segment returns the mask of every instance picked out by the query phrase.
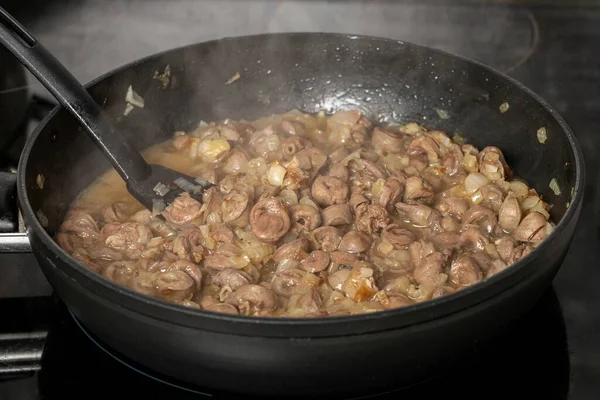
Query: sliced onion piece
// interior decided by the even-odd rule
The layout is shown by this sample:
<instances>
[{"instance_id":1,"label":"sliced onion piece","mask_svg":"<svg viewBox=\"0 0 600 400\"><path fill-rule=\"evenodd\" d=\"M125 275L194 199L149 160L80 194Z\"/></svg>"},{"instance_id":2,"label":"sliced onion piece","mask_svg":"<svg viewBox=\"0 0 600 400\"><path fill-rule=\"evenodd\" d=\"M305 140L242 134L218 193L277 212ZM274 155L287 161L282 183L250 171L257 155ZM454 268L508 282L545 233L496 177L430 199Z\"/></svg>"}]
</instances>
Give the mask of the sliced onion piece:
<instances>
[{"instance_id":1,"label":"sliced onion piece","mask_svg":"<svg viewBox=\"0 0 600 400\"><path fill-rule=\"evenodd\" d=\"M277 163L270 167L267 174L267 178L270 185L275 186L283 186L284 178L286 174L286 168L281 165Z\"/></svg>"},{"instance_id":2,"label":"sliced onion piece","mask_svg":"<svg viewBox=\"0 0 600 400\"><path fill-rule=\"evenodd\" d=\"M166 206L163 198L154 198L152 202L152 215L155 216L161 213L165 210Z\"/></svg>"},{"instance_id":3,"label":"sliced onion piece","mask_svg":"<svg viewBox=\"0 0 600 400\"><path fill-rule=\"evenodd\" d=\"M524 182L516 180L512 181L511 181L509 185L511 190L514 192L516 197L525 197L528 195L529 191L529 187Z\"/></svg>"},{"instance_id":4,"label":"sliced onion piece","mask_svg":"<svg viewBox=\"0 0 600 400\"><path fill-rule=\"evenodd\" d=\"M141 108L144 108L145 102L143 98L133 90L132 86L130 85L127 90L125 98L126 101L134 106Z\"/></svg>"},{"instance_id":5,"label":"sliced onion piece","mask_svg":"<svg viewBox=\"0 0 600 400\"><path fill-rule=\"evenodd\" d=\"M487 177L480 173L470 173L465 179L464 185L467 193L470 194L474 193L482 187L490 183L490 181Z\"/></svg>"},{"instance_id":6,"label":"sliced onion piece","mask_svg":"<svg viewBox=\"0 0 600 400\"><path fill-rule=\"evenodd\" d=\"M550 182L549 186L552 191L553 191L555 195L559 196L561 194L561 190L555 177Z\"/></svg>"},{"instance_id":7,"label":"sliced onion piece","mask_svg":"<svg viewBox=\"0 0 600 400\"><path fill-rule=\"evenodd\" d=\"M541 201L539 197L537 196L529 196L524 199L521 203L521 208L524 212L533 208Z\"/></svg>"}]
</instances>

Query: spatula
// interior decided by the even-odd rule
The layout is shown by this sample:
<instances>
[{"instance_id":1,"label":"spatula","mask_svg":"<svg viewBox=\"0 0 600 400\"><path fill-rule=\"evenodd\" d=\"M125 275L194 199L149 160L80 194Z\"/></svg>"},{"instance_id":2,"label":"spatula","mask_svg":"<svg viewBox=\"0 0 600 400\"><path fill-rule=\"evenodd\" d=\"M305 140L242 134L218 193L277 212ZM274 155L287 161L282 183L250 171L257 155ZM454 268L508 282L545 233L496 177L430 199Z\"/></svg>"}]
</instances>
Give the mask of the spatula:
<instances>
[{"instance_id":1,"label":"spatula","mask_svg":"<svg viewBox=\"0 0 600 400\"><path fill-rule=\"evenodd\" d=\"M68 112L80 123L84 130L110 161L113 167L125 181L128 191L143 205L154 212L160 212L180 195L185 192L200 201L205 190L213 185L202 178L194 178L157 164L149 164L122 133L118 131L102 109L93 99L87 91L67 69L12 16L0 7L0 41L49 91Z\"/></svg>"}]
</instances>

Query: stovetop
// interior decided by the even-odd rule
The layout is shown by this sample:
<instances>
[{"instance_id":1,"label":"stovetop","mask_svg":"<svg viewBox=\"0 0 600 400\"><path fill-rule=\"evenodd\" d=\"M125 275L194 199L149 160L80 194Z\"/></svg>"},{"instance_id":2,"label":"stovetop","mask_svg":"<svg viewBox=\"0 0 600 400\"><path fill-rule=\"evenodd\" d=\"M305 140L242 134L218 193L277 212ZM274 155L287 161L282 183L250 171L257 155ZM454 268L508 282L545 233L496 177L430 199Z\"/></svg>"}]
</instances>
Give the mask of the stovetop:
<instances>
[{"instance_id":1,"label":"stovetop","mask_svg":"<svg viewBox=\"0 0 600 400\"><path fill-rule=\"evenodd\" d=\"M505 6L484 7L469 2L414 4L410 2L370 1L331 2L309 1L196 2L185 0L147 2L138 0L114 2L87 0L76 2L43 2L42 18L23 13L18 17L85 82L116 66L151 53L184 44L224 36L261 32L314 30L350 32L392 37L453 51L487 63L519 79L555 106L575 131L584 149L589 177L583 210L569 254L553 285L532 311L490 347L476 349L477 357L423 383L388 394L373 394L373 398L445 398L460 393L460 398L600 399L600 246L600 189L598 173L600 110L600 53L593 48L600 38L600 8L546 7L517 8ZM80 327L60 301L54 297L30 255L0 254L0 399L49 399L126 397L183 399L203 397L234 398L230 393L216 393L207 388L188 387L165 377L159 377L113 352ZM47 95L40 86L32 83L32 91L42 98Z\"/></svg>"}]
</instances>

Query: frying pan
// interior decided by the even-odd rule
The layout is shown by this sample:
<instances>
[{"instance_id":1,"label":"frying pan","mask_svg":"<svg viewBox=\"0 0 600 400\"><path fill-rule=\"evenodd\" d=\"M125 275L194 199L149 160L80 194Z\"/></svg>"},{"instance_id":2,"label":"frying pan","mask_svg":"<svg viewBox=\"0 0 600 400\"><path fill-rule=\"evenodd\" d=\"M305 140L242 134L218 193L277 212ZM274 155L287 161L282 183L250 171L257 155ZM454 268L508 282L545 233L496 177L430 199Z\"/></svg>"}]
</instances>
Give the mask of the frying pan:
<instances>
[{"instance_id":1,"label":"frying pan","mask_svg":"<svg viewBox=\"0 0 600 400\"><path fill-rule=\"evenodd\" d=\"M364 315L307 319L232 316L185 308L136 293L111 282L76 262L52 240L71 203L81 191L111 166L64 108L56 108L39 126L24 149L18 170L18 197L28 236L11 235L15 250L26 251L28 240L40 266L55 291L84 326L117 352L151 369L192 384L235 392L303 396L327 393L359 393L415 383L460 360L483 341L495 341L501 331L531 308L551 282L566 255L581 209L585 175L581 149L569 127L550 105L519 83L479 63L417 45L380 38L323 33L282 33L230 38L191 45L157 54L121 67L90 83L86 88L138 150L168 139L174 131L191 129L199 122L231 117L251 119L296 108L309 112L359 108L366 116L381 122L414 122L461 135L476 146L496 145L504 151L509 164L551 204L552 219L559 221L554 232L529 255L501 273L454 294L407 307ZM145 106L123 116L126 90L130 85L145 98ZM545 144L538 142L535 131L545 126L548 138ZM169 65L171 73L168 80L154 79ZM559 193L548 188L552 178L558 183ZM241 78L230 84L225 83L238 71ZM506 113L498 109L502 103L510 104ZM36 184L39 175L44 175L43 188Z\"/></svg>"}]
</instances>

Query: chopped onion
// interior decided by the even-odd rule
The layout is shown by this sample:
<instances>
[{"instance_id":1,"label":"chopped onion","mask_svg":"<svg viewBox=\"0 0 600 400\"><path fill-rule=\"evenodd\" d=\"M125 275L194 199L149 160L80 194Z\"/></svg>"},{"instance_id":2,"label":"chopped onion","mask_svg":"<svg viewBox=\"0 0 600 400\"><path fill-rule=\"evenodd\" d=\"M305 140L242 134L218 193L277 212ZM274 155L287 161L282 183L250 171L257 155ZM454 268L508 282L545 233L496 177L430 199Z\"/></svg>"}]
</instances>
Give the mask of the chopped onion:
<instances>
[{"instance_id":1,"label":"chopped onion","mask_svg":"<svg viewBox=\"0 0 600 400\"><path fill-rule=\"evenodd\" d=\"M536 206L540 201L540 198L537 196L527 196L521 203L521 208L524 212L525 211L529 210Z\"/></svg>"},{"instance_id":2,"label":"chopped onion","mask_svg":"<svg viewBox=\"0 0 600 400\"><path fill-rule=\"evenodd\" d=\"M408 250L398 249L400 250L395 250L391 251L388 255L388 258L392 259L396 261L405 262L411 262L412 259L409 251Z\"/></svg>"},{"instance_id":3,"label":"chopped onion","mask_svg":"<svg viewBox=\"0 0 600 400\"><path fill-rule=\"evenodd\" d=\"M153 78L154 79L161 81L163 89L167 89L168 86L170 82L171 71L170 66L168 63L165 68L163 73L159 73L158 71L155 71Z\"/></svg>"},{"instance_id":4,"label":"chopped onion","mask_svg":"<svg viewBox=\"0 0 600 400\"><path fill-rule=\"evenodd\" d=\"M371 191L373 198L376 198L381 190L385 184L385 180L381 178L380 178L374 183L373 184L371 188Z\"/></svg>"},{"instance_id":5,"label":"chopped onion","mask_svg":"<svg viewBox=\"0 0 600 400\"><path fill-rule=\"evenodd\" d=\"M241 269L247 266L250 262L250 258L247 255L243 254L245 255L241 255L229 257L229 260L232 264L234 268Z\"/></svg>"},{"instance_id":6,"label":"chopped onion","mask_svg":"<svg viewBox=\"0 0 600 400\"><path fill-rule=\"evenodd\" d=\"M497 174L499 169L498 166L491 164L484 164L483 167L485 171L486 172L490 174Z\"/></svg>"},{"instance_id":7,"label":"chopped onion","mask_svg":"<svg viewBox=\"0 0 600 400\"><path fill-rule=\"evenodd\" d=\"M229 151L231 147L228 141L223 139L203 139L198 145L198 154L204 161L209 162L214 162L218 160L221 155L225 152Z\"/></svg>"},{"instance_id":8,"label":"chopped onion","mask_svg":"<svg viewBox=\"0 0 600 400\"><path fill-rule=\"evenodd\" d=\"M336 305L340 303L346 298L341 292L334 290L329 297L325 302L325 307L330 307Z\"/></svg>"},{"instance_id":9,"label":"chopped onion","mask_svg":"<svg viewBox=\"0 0 600 400\"><path fill-rule=\"evenodd\" d=\"M554 177L550 182L549 186L552 191L553 191L555 195L559 196L561 194L561 190L556 179Z\"/></svg>"},{"instance_id":10,"label":"chopped onion","mask_svg":"<svg viewBox=\"0 0 600 400\"><path fill-rule=\"evenodd\" d=\"M539 202L534 205L534 206L530 208L530 212L532 211L536 211L543 215L547 221L550 217L550 215L547 210L543 201L539 201Z\"/></svg>"},{"instance_id":11,"label":"chopped onion","mask_svg":"<svg viewBox=\"0 0 600 400\"><path fill-rule=\"evenodd\" d=\"M471 194L475 192L480 188L490 183L490 181L487 177L480 173L470 173L465 179L464 185L467 193Z\"/></svg>"},{"instance_id":12,"label":"chopped onion","mask_svg":"<svg viewBox=\"0 0 600 400\"><path fill-rule=\"evenodd\" d=\"M268 169L267 164L265 159L261 157L257 157L249 160L243 167L246 173L250 174L254 174L261 177L265 175Z\"/></svg>"},{"instance_id":13,"label":"chopped onion","mask_svg":"<svg viewBox=\"0 0 600 400\"><path fill-rule=\"evenodd\" d=\"M131 85L130 85L127 90L125 100L127 102L134 106L141 108L144 108L145 103L144 99L133 90Z\"/></svg>"},{"instance_id":14,"label":"chopped onion","mask_svg":"<svg viewBox=\"0 0 600 400\"><path fill-rule=\"evenodd\" d=\"M153 188L153 191L159 195L164 197L170 190L167 186L160 182Z\"/></svg>"},{"instance_id":15,"label":"chopped onion","mask_svg":"<svg viewBox=\"0 0 600 400\"><path fill-rule=\"evenodd\" d=\"M212 135L216 135L218 133L216 129L215 128L214 124L207 124L203 121L202 121L198 125L196 129L191 132L190 135L195 138L205 139Z\"/></svg>"},{"instance_id":16,"label":"chopped onion","mask_svg":"<svg viewBox=\"0 0 600 400\"><path fill-rule=\"evenodd\" d=\"M259 241L256 239L253 241L241 241L236 244L240 247L245 255L248 256L251 262L257 265L265 261L275 252L276 246L272 244L266 244Z\"/></svg>"},{"instance_id":17,"label":"chopped onion","mask_svg":"<svg viewBox=\"0 0 600 400\"><path fill-rule=\"evenodd\" d=\"M373 270L370 268L361 268L359 269L360 277L365 278L369 278L373 276Z\"/></svg>"},{"instance_id":18,"label":"chopped onion","mask_svg":"<svg viewBox=\"0 0 600 400\"><path fill-rule=\"evenodd\" d=\"M200 225L198 228L205 239L210 237L210 230L208 226L206 225Z\"/></svg>"},{"instance_id":19,"label":"chopped onion","mask_svg":"<svg viewBox=\"0 0 600 400\"><path fill-rule=\"evenodd\" d=\"M524 197L528 195L529 191L529 187L523 182L515 180L516 181L512 181L508 184L510 185L510 190L513 191L516 197Z\"/></svg>"},{"instance_id":20,"label":"chopped onion","mask_svg":"<svg viewBox=\"0 0 600 400\"><path fill-rule=\"evenodd\" d=\"M286 172L286 168L277 163L270 167L267 174L268 183L274 186L282 186Z\"/></svg>"},{"instance_id":21,"label":"chopped onion","mask_svg":"<svg viewBox=\"0 0 600 400\"><path fill-rule=\"evenodd\" d=\"M473 173L478 172L478 165L477 158L473 155L467 152L464 156L463 161L463 165L467 171Z\"/></svg>"},{"instance_id":22,"label":"chopped onion","mask_svg":"<svg viewBox=\"0 0 600 400\"><path fill-rule=\"evenodd\" d=\"M152 200L152 215L155 216L161 213L165 210L166 206L163 198L156 198Z\"/></svg>"},{"instance_id":23,"label":"chopped onion","mask_svg":"<svg viewBox=\"0 0 600 400\"><path fill-rule=\"evenodd\" d=\"M307 196L305 196L300 199L299 204L301 204L311 206L318 210L319 210L319 208L314 201L313 201Z\"/></svg>"},{"instance_id":24,"label":"chopped onion","mask_svg":"<svg viewBox=\"0 0 600 400\"><path fill-rule=\"evenodd\" d=\"M509 108L510 107L508 103L506 101L499 106L499 109L501 113L505 113Z\"/></svg>"},{"instance_id":25,"label":"chopped onion","mask_svg":"<svg viewBox=\"0 0 600 400\"><path fill-rule=\"evenodd\" d=\"M416 123L412 122L405 125L401 126L400 131L406 134L411 135L416 135L424 131L423 127L422 127Z\"/></svg>"},{"instance_id":26,"label":"chopped onion","mask_svg":"<svg viewBox=\"0 0 600 400\"><path fill-rule=\"evenodd\" d=\"M547 139L547 135L546 128L544 127L542 127L538 129L536 133L538 141L544 145Z\"/></svg>"},{"instance_id":27,"label":"chopped onion","mask_svg":"<svg viewBox=\"0 0 600 400\"><path fill-rule=\"evenodd\" d=\"M257 240L252 233L241 228L235 228L234 233L238 239L248 242L254 241Z\"/></svg>"},{"instance_id":28,"label":"chopped onion","mask_svg":"<svg viewBox=\"0 0 600 400\"><path fill-rule=\"evenodd\" d=\"M128 116L131 111L135 108L131 103L126 103L125 110L124 108L123 114L124 116Z\"/></svg>"},{"instance_id":29,"label":"chopped onion","mask_svg":"<svg viewBox=\"0 0 600 400\"><path fill-rule=\"evenodd\" d=\"M406 156L401 157L395 154L389 154L383 158L383 165L386 170L391 174L398 174L405 168L409 165L409 158Z\"/></svg>"},{"instance_id":30,"label":"chopped onion","mask_svg":"<svg viewBox=\"0 0 600 400\"><path fill-rule=\"evenodd\" d=\"M284 259L278 263L275 272L279 272L290 269L295 269L299 267L300 266L300 262L296 260L292 259Z\"/></svg>"},{"instance_id":31,"label":"chopped onion","mask_svg":"<svg viewBox=\"0 0 600 400\"><path fill-rule=\"evenodd\" d=\"M222 287L218 295L219 301L224 302L232 291L231 287L230 287L226 285Z\"/></svg>"},{"instance_id":32,"label":"chopped onion","mask_svg":"<svg viewBox=\"0 0 600 400\"><path fill-rule=\"evenodd\" d=\"M511 190L510 187L510 183L504 180L500 181L496 181L496 184L506 193Z\"/></svg>"},{"instance_id":33,"label":"chopped onion","mask_svg":"<svg viewBox=\"0 0 600 400\"><path fill-rule=\"evenodd\" d=\"M389 242L385 240L381 240L383 241L379 244L378 249L382 254L386 255L391 252L394 248L394 246Z\"/></svg>"},{"instance_id":34,"label":"chopped onion","mask_svg":"<svg viewBox=\"0 0 600 400\"><path fill-rule=\"evenodd\" d=\"M485 249L486 253L491 256L497 258L499 257L495 246L494 243L490 243L486 245L484 249Z\"/></svg>"},{"instance_id":35,"label":"chopped onion","mask_svg":"<svg viewBox=\"0 0 600 400\"><path fill-rule=\"evenodd\" d=\"M222 222L221 219L221 218L218 213L214 212L208 215L206 219L206 223L209 225L216 225Z\"/></svg>"},{"instance_id":36,"label":"chopped onion","mask_svg":"<svg viewBox=\"0 0 600 400\"><path fill-rule=\"evenodd\" d=\"M460 197L464 198L467 197L465 190L464 185L456 185L442 192L442 197L450 196L453 197Z\"/></svg>"},{"instance_id":37,"label":"chopped onion","mask_svg":"<svg viewBox=\"0 0 600 400\"><path fill-rule=\"evenodd\" d=\"M393 280L386 285L385 290L388 293L396 293L407 294L409 289L412 284L409 278L405 275L397 278Z\"/></svg>"},{"instance_id":38,"label":"chopped onion","mask_svg":"<svg viewBox=\"0 0 600 400\"><path fill-rule=\"evenodd\" d=\"M478 205L482 203L484 199L484 197L481 191L479 190L476 191L476 192L471 195L471 200L473 204Z\"/></svg>"},{"instance_id":39,"label":"chopped onion","mask_svg":"<svg viewBox=\"0 0 600 400\"><path fill-rule=\"evenodd\" d=\"M38 174L36 178L36 184L40 190L44 188L45 179L44 175L40 174Z\"/></svg>"},{"instance_id":40,"label":"chopped onion","mask_svg":"<svg viewBox=\"0 0 600 400\"><path fill-rule=\"evenodd\" d=\"M417 286L413 285L410 285L406 293L407 296L413 300L420 302L426 300L433 291L433 288L428 285L421 284ZM439 275L444 275L443 273Z\"/></svg>"},{"instance_id":41,"label":"chopped onion","mask_svg":"<svg viewBox=\"0 0 600 400\"><path fill-rule=\"evenodd\" d=\"M311 273L308 273L303 276L301 283L310 287L316 287L320 285L321 283L321 278Z\"/></svg>"},{"instance_id":42,"label":"chopped onion","mask_svg":"<svg viewBox=\"0 0 600 400\"><path fill-rule=\"evenodd\" d=\"M435 109L437 114L441 120L442 118L443 120L451 118L450 117L450 113L449 115L448 111L441 109Z\"/></svg>"},{"instance_id":43,"label":"chopped onion","mask_svg":"<svg viewBox=\"0 0 600 400\"><path fill-rule=\"evenodd\" d=\"M203 246L205 247L209 250L215 250L216 246L216 242L215 241L210 235L210 227L207 225L201 225L198 227L203 237Z\"/></svg>"},{"instance_id":44,"label":"chopped onion","mask_svg":"<svg viewBox=\"0 0 600 400\"><path fill-rule=\"evenodd\" d=\"M284 203L287 207L298 204L298 198L296 192L292 190L287 189L283 189L279 194L279 198L280 196L282 198Z\"/></svg>"},{"instance_id":45,"label":"chopped onion","mask_svg":"<svg viewBox=\"0 0 600 400\"><path fill-rule=\"evenodd\" d=\"M233 75L227 80L225 84L228 85L234 82L240 78L240 74L241 73L237 72Z\"/></svg>"},{"instance_id":46,"label":"chopped onion","mask_svg":"<svg viewBox=\"0 0 600 400\"><path fill-rule=\"evenodd\" d=\"M465 138L458 134L455 134L452 139L454 142L460 145L466 144L464 143L466 142Z\"/></svg>"}]
</instances>

